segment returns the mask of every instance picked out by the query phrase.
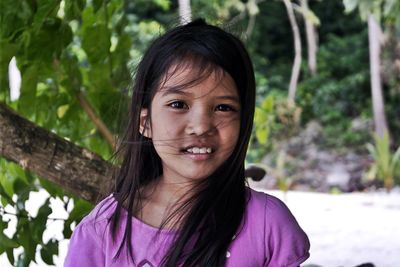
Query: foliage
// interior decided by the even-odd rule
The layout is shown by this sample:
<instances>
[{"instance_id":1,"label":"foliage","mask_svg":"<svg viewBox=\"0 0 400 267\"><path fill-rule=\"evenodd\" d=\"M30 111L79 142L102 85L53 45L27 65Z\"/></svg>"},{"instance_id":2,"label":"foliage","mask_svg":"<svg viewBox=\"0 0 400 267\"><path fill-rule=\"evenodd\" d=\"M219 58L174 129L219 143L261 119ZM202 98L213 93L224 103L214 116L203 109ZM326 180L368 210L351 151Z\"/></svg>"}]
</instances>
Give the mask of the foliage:
<instances>
[{"instance_id":1,"label":"foliage","mask_svg":"<svg viewBox=\"0 0 400 267\"><path fill-rule=\"evenodd\" d=\"M294 135L298 132L300 124L301 112L301 108L287 101L287 99L285 95L278 91L271 91L263 101L256 106L255 112L253 137L251 145L251 149L248 156L248 160L255 161L259 161L264 154L273 148L273 142L284 139L286 139Z\"/></svg>"},{"instance_id":2,"label":"foliage","mask_svg":"<svg viewBox=\"0 0 400 267\"><path fill-rule=\"evenodd\" d=\"M395 177L400 178L400 145L394 153L391 152L390 145L390 141L387 131L382 138L376 135L374 136L375 144L367 144L367 147L370 153L374 160L374 162L371 168L370 173L373 178L377 178L383 180L385 188L389 191L394 186L395 182ZM397 181L399 185L400 181Z\"/></svg>"},{"instance_id":3,"label":"foliage","mask_svg":"<svg viewBox=\"0 0 400 267\"><path fill-rule=\"evenodd\" d=\"M398 14L400 13L400 1L396 0L372 0L368 1L362 0L342 0L346 8L346 12L351 12L357 8L363 21L367 20L368 15L372 13L377 19L379 22L383 18L387 23L394 24L399 31L400 29L400 18Z\"/></svg>"},{"instance_id":4,"label":"foliage","mask_svg":"<svg viewBox=\"0 0 400 267\"><path fill-rule=\"evenodd\" d=\"M369 82L368 50L366 31L343 38L333 35L328 36L326 44L321 45L318 57L318 76L314 77L310 77L302 82L299 86L298 93L298 100L304 111L303 119L307 121L311 118L316 118L321 121L324 125L335 124L342 118L347 117L354 117L358 116L370 107L368 100L370 95ZM338 55L346 55L342 57L338 57Z\"/></svg>"},{"instance_id":5,"label":"foliage","mask_svg":"<svg viewBox=\"0 0 400 267\"><path fill-rule=\"evenodd\" d=\"M400 46L400 41L399 37L400 29L400 0L373 0L369 1L355 0L342 0L345 6L345 11L349 13L358 9L361 19L365 22L367 19L369 14L373 14L383 30L383 34L380 38L382 51L381 54L381 74L384 86L385 102L385 112L389 118L392 117L396 118L400 113L397 103L400 98L400 67L397 63L400 57L397 51ZM398 136L400 132L400 125L398 120L389 120L389 126L390 130L393 134L395 141L398 141Z\"/></svg>"}]
</instances>

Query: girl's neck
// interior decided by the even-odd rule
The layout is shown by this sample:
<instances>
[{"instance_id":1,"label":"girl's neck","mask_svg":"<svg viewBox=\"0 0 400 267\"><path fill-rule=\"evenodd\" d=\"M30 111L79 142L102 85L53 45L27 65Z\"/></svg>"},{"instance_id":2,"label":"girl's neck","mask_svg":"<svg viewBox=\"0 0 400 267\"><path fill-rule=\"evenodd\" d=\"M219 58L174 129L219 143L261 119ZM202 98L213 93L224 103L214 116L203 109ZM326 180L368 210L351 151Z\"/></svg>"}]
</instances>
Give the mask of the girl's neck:
<instances>
[{"instance_id":1,"label":"girl's neck","mask_svg":"<svg viewBox=\"0 0 400 267\"><path fill-rule=\"evenodd\" d=\"M141 195L142 208L139 213L135 215L144 222L155 227L160 227L165 220L173 214L172 220L167 222L164 228L170 228L175 227L180 224L175 222L183 215L181 211L175 210L183 203L191 197L192 195L193 184L189 183L178 183L169 181L163 177L161 177L154 182L143 188Z\"/></svg>"}]
</instances>

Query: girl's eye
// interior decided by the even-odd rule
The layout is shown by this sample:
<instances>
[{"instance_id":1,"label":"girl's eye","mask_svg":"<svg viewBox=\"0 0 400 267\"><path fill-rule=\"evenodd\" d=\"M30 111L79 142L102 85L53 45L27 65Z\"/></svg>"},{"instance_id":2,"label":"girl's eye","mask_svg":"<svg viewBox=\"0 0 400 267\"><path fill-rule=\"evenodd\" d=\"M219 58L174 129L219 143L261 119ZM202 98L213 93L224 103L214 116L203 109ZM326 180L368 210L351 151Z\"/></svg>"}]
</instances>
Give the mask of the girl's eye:
<instances>
[{"instance_id":1,"label":"girl's eye","mask_svg":"<svg viewBox=\"0 0 400 267\"><path fill-rule=\"evenodd\" d=\"M182 101L175 101L173 102L168 104L171 108L178 109L182 109L187 108L187 105Z\"/></svg>"},{"instance_id":2,"label":"girl's eye","mask_svg":"<svg viewBox=\"0 0 400 267\"><path fill-rule=\"evenodd\" d=\"M217 110L215 111L227 112L232 111L236 111L232 106L224 104L222 104L218 105L215 109Z\"/></svg>"}]
</instances>

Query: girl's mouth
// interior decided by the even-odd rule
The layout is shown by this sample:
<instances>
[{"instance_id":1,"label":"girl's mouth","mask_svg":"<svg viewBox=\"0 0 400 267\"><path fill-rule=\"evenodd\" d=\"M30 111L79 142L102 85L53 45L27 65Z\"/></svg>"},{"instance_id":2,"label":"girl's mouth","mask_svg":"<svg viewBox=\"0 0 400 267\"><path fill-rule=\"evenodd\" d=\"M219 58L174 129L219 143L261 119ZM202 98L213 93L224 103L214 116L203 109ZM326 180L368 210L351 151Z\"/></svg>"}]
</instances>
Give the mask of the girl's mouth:
<instances>
[{"instance_id":1,"label":"girl's mouth","mask_svg":"<svg viewBox=\"0 0 400 267\"><path fill-rule=\"evenodd\" d=\"M213 149L209 147L190 147L183 151L190 154L211 154L213 151Z\"/></svg>"},{"instance_id":2,"label":"girl's mouth","mask_svg":"<svg viewBox=\"0 0 400 267\"><path fill-rule=\"evenodd\" d=\"M192 160L197 161L201 161L208 160L212 158L215 151L216 150L211 147L203 146L191 146L182 150L182 151L184 155Z\"/></svg>"}]
</instances>

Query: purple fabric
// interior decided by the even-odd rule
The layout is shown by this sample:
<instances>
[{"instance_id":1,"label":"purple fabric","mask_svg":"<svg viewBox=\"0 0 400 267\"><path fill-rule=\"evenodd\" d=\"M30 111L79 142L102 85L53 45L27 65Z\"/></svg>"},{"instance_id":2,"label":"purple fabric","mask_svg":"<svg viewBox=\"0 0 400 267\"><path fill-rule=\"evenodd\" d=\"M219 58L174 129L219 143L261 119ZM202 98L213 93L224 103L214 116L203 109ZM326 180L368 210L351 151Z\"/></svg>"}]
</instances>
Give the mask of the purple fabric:
<instances>
[{"instance_id":1,"label":"purple fabric","mask_svg":"<svg viewBox=\"0 0 400 267\"><path fill-rule=\"evenodd\" d=\"M227 252L227 267L255 267L270 266L274 267L289 266L298 266L308 258L310 245L308 238L284 203L275 197L249 189L251 197L245 213L243 228L233 240ZM112 259L117 251L124 231L124 225L119 229L116 242L112 242L108 221L116 205L115 199L110 195L96 206L92 212L81 221L74 231L70 241L68 253L64 265L65 267L88 266L129 266L152 267L158 266L169 247L175 234L175 231L164 230L157 236L157 228L147 225L135 218L132 219L132 245L135 264L127 256L126 250L122 250L120 257L116 260ZM126 211L121 217L126 219Z\"/></svg>"}]
</instances>

